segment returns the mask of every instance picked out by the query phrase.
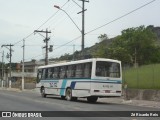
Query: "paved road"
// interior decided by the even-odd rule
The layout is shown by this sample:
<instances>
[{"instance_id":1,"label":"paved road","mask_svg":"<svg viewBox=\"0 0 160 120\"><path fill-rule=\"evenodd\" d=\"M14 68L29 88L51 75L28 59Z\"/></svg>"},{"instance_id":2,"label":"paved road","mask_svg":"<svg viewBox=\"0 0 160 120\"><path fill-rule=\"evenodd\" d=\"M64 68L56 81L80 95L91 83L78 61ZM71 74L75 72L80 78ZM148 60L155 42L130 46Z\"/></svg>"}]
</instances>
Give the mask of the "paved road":
<instances>
[{"instance_id":1,"label":"paved road","mask_svg":"<svg viewBox=\"0 0 160 120\"><path fill-rule=\"evenodd\" d=\"M156 108L143 107L133 106L128 105L111 103L105 102L98 102L95 104L89 104L86 99L81 99L75 102L65 101L67 100L61 100L61 98L59 97L53 96L49 96L46 98L41 98L40 94L36 93L38 92L30 91L24 91L22 92L18 91L14 91L0 90L0 111L160 111L160 109ZM74 119L81 120L86 120L84 119L91 120L103 119L105 120L110 119L117 120L115 119L124 120L150 120L151 118L141 118L143 117L137 118L132 117L134 118L120 117L122 118L114 117L100 118L82 117L76 118L68 117L64 119L66 120L70 120ZM160 118L152 118L153 119L157 120L160 119ZM59 120L63 118L53 118ZM43 118L38 118L38 120L45 119ZM44 118L47 119L52 119L50 118ZM12 120L14 118L10 119Z\"/></svg>"}]
</instances>

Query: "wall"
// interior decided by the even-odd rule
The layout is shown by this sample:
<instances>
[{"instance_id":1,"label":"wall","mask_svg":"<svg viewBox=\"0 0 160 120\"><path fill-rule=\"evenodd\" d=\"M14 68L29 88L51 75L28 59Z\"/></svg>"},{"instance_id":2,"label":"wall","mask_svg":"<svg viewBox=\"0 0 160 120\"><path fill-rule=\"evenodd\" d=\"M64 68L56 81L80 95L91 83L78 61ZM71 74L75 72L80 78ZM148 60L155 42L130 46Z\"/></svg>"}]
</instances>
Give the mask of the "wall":
<instances>
[{"instance_id":1,"label":"wall","mask_svg":"<svg viewBox=\"0 0 160 120\"><path fill-rule=\"evenodd\" d=\"M128 93L128 98L131 99L144 100L159 101L160 101L160 90L156 90L142 89L127 89Z\"/></svg>"}]
</instances>

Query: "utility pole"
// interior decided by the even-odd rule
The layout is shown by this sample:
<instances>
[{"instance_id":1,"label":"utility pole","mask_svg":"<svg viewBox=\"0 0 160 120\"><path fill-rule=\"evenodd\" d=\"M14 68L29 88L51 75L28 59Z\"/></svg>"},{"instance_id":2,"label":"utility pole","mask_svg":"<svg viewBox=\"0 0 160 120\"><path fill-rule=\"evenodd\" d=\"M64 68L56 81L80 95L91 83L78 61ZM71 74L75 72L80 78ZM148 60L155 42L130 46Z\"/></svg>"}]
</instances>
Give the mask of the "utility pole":
<instances>
[{"instance_id":1,"label":"utility pole","mask_svg":"<svg viewBox=\"0 0 160 120\"><path fill-rule=\"evenodd\" d=\"M1 47L6 47L8 49L9 49L10 53L9 56L10 60L10 64L9 73L10 74L9 77L9 88L11 88L11 63L12 51L11 47L15 45L9 44L6 45L2 45ZM8 82L7 80L7 84L8 86ZM7 46L8 46L10 47L8 48Z\"/></svg>"},{"instance_id":2,"label":"utility pole","mask_svg":"<svg viewBox=\"0 0 160 120\"><path fill-rule=\"evenodd\" d=\"M25 40L23 38L23 47L22 45L23 49L23 59L22 72L22 88L21 88L23 92L24 88L24 65L25 53Z\"/></svg>"},{"instance_id":3,"label":"utility pole","mask_svg":"<svg viewBox=\"0 0 160 120\"><path fill-rule=\"evenodd\" d=\"M75 45L73 45L73 61L75 61Z\"/></svg>"},{"instance_id":4,"label":"utility pole","mask_svg":"<svg viewBox=\"0 0 160 120\"><path fill-rule=\"evenodd\" d=\"M48 42L50 38L48 37L48 33L52 33L51 32L50 30L49 32L47 28L46 31L40 30L42 31L36 30L34 32L42 33L46 33L46 37L45 37L44 41L46 44L46 46L42 48L46 48L45 59L45 65L48 65ZM43 34L42 36L44 37ZM40 35L41 35L41 34L40 33Z\"/></svg>"},{"instance_id":5,"label":"utility pole","mask_svg":"<svg viewBox=\"0 0 160 120\"><path fill-rule=\"evenodd\" d=\"M2 79L3 81L4 71L4 63L3 65L4 61L4 50L2 53Z\"/></svg>"},{"instance_id":6,"label":"utility pole","mask_svg":"<svg viewBox=\"0 0 160 120\"><path fill-rule=\"evenodd\" d=\"M84 58L84 41L85 37L84 39L85 33L85 11L88 9L85 9L85 2L90 2L85 0L79 0L82 1L82 11L77 14L83 13L82 14L82 58Z\"/></svg>"}]
</instances>

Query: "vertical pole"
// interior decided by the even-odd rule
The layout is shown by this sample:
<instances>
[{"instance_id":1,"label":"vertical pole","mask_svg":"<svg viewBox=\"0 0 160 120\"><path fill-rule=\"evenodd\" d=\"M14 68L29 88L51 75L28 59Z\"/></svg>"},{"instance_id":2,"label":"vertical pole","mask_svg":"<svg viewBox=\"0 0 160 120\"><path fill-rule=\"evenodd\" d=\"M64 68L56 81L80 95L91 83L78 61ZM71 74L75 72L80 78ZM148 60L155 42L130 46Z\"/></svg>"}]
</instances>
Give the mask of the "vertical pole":
<instances>
[{"instance_id":1,"label":"vertical pole","mask_svg":"<svg viewBox=\"0 0 160 120\"><path fill-rule=\"evenodd\" d=\"M45 65L48 65L48 29L46 29L46 41L45 39L46 45L46 52Z\"/></svg>"},{"instance_id":2,"label":"vertical pole","mask_svg":"<svg viewBox=\"0 0 160 120\"><path fill-rule=\"evenodd\" d=\"M1 82L1 87L2 89L4 85L2 84L4 83L2 79Z\"/></svg>"},{"instance_id":3,"label":"vertical pole","mask_svg":"<svg viewBox=\"0 0 160 120\"><path fill-rule=\"evenodd\" d=\"M2 89L3 87L3 81L4 69L4 63L3 65L4 61L4 50L2 53Z\"/></svg>"},{"instance_id":4,"label":"vertical pole","mask_svg":"<svg viewBox=\"0 0 160 120\"><path fill-rule=\"evenodd\" d=\"M2 48L3 46L10 46L9 51L11 52L9 53L9 58L10 58L9 62L10 61L10 67L9 67L9 77L7 78L7 85L6 86L8 87L11 88L11 57L12 57L12 49L11 48L13 45L10 44L9 45L2 45ZM7 76L8 76L8 73L7 73ZM4 56L4 55L3 55ZM8 72L8 71L7 72Z\"/></svg>"},{"instance_id":5,"label":"vertical pole","mask_svg":"<svg viewBox=\"0 0 160 120\"><path fill-rule=\"evenodd\" d=\"M23 38L23 59L22 72L22 92L24 89L24 63L25 51L25 40Z\"/></svg>"},{"instance_id":6,"label":"vertical pole","mask_svg":"<svg viewBox=\"0 0 160 120\"><path fill-rule=\"evenodd\" d=\"M2 69L1 76L1 80L3 80L3 51L2 53Z\"/></svg>"},{"instance_id":7,"label":"vertical pole","mask_svg":"<svg viewBox=\"0 0 160 120\"><path fill-rule=\"evenodd\" d=\"M46 34L46 36L44 40L44 41L46 44L47 45L43 48L46 48L45 59L45 65L48 65L48 42L50 38L48 38L48 33L52 33L48 31L48 29L45 30L47 31L40 31L36 30L33 32L42 32ZM40 35L41 35L41 34L40 33ZM44 37L44 36L43 35L43 37Z\"/></svg>"},{"instance_id":8,"label":"vertical pole","mask_svg":"<svg viewBox=\"0 0 160 120\"><path fill-rule=\"evenodd\" d=\"M85 6L85 0L82 0L82 58L84 58L84 31L85 33L84 28L84 24L85 20L84 22L85 13L84 15L85 11L84 8L85 8L84 4Z\"/></svg>"},{"instance_id":9,"label":"vertical pole","mask_svg":"<svg viewBox=\"0 0 160 120\"><path fill-rule=\"evenodd\" d=\"M9 70L10 72L9 75L10 73L9 77L10 75L9 80L9 88L11 88L11 63L12 51L11 47L12 45L10 43L10 69Z\"/></svg>"},{"instance_id":10,"label":"vertical pole","mask_svg":"<svg viewBox=\"0 0 160 120\"><path fill-rule=\"evenodd\" d=\"M73 45L73 62L75 59L75 53L74 55L75 51L75 45Z\"/></svg>"}]
</instances>

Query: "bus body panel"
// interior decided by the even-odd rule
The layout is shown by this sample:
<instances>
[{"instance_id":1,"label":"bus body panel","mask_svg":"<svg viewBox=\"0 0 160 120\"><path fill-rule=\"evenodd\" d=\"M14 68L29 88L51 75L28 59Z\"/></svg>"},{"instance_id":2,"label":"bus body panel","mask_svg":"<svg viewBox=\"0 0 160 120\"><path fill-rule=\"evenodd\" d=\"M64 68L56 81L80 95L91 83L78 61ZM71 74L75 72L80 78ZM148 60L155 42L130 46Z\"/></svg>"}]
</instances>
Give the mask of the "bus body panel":
<instances>
[{"instance_id":1,"label":"bus body panel","mask_svg":"<svg viewBox=\"0 0 160 120\"><path fill-rule=\"evenodd\" d=\"M95 81L91 82L91 96L97 96L102 97L107 96L111 97L112 95L112 97L121 96L121 91L122 93L121 88L122 88L121 81L116 81L112 80L114 81L109 80L111 81L105 80L107 81Z\"/></svg>"}]
</instances>

